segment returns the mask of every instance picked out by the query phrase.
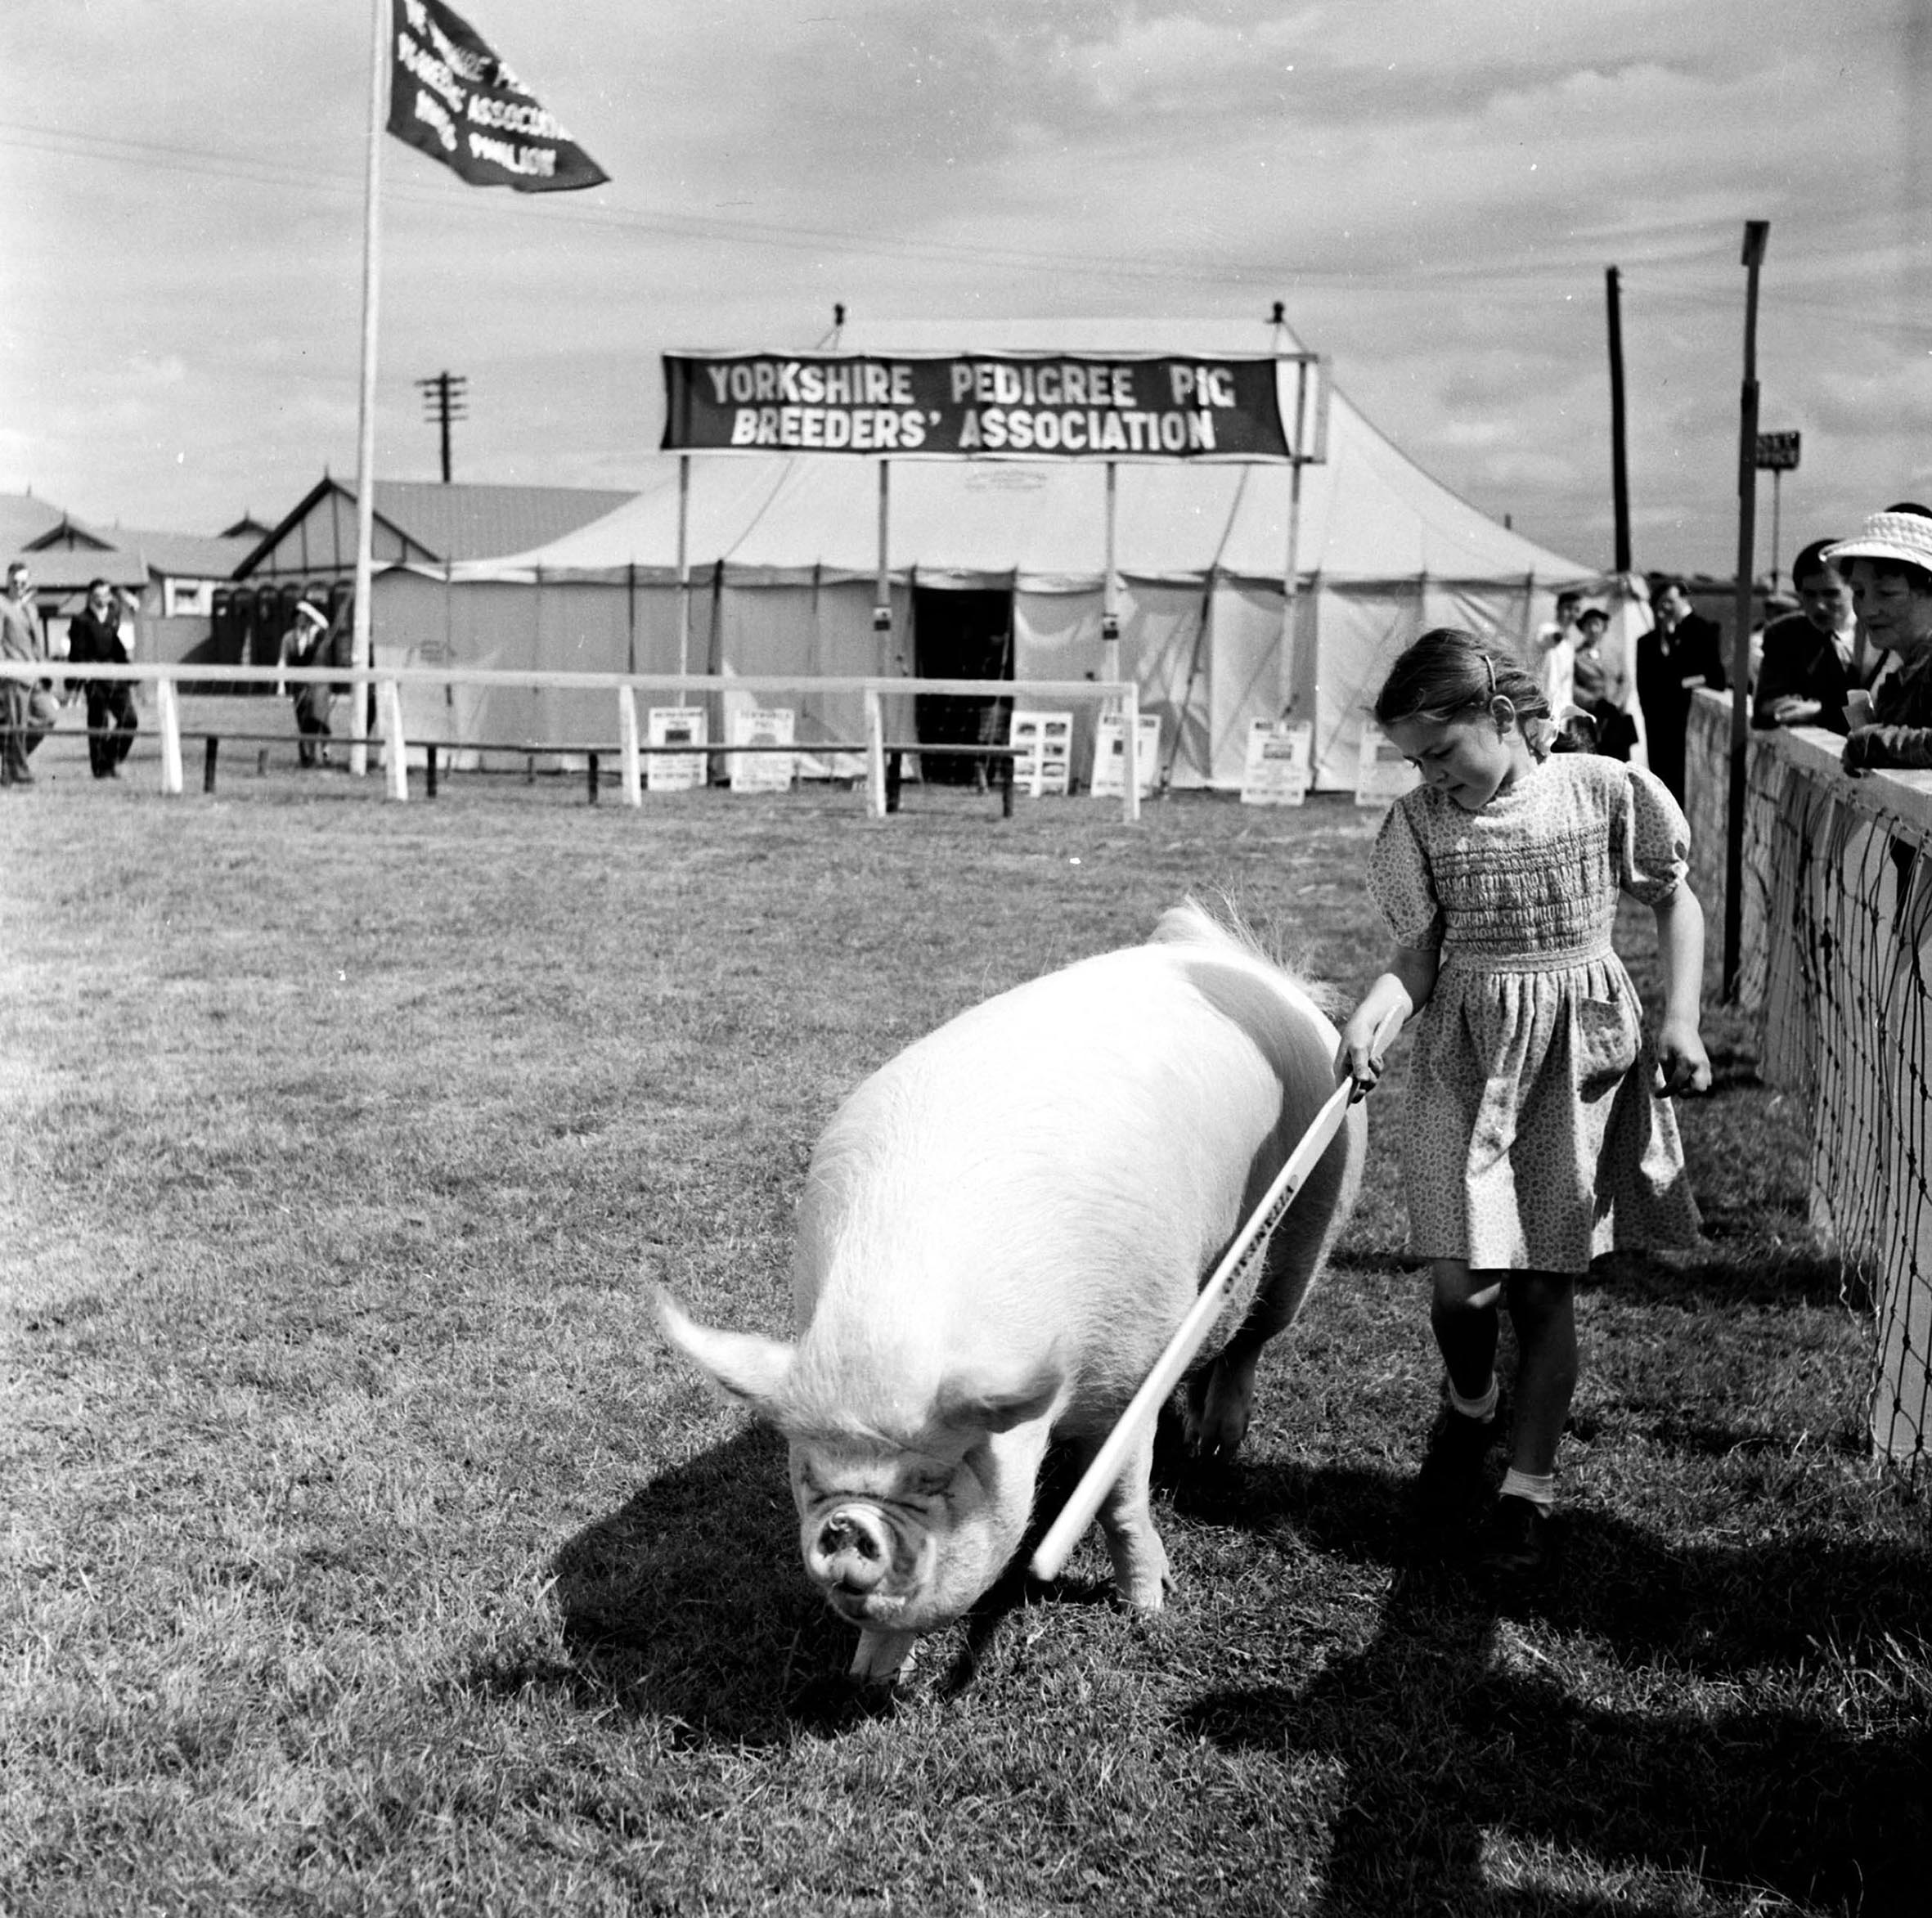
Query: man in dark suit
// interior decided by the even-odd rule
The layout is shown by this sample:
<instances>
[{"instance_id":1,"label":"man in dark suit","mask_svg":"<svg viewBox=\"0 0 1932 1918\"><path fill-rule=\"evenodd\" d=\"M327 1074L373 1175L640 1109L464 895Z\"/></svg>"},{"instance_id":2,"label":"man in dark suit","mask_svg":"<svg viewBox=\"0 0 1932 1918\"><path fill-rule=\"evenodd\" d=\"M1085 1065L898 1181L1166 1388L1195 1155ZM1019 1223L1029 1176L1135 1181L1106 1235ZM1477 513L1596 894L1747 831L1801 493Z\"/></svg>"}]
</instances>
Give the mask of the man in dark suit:
<instances>
[{"instance_id":1,"label":"man in dark suit","mask_svg":"<svg viewBox=\"0 0 1932 1918\"><path fill-rule=\"evenodd\" d=\"M90 766L95 779L119 778L120 764L130 750L138 724L131 685L124 681L95 681L77 673L72 679L85 694ZM70 622L68 663L70 667L94 664L128 663L131 654L121 627L121 611L116 594L104 579L96 578L89 583L86 608Z\"/></svg>"},{"instance_id":2,"label":"man in dark suit","mask_svg":"<svg viewBox=\"0 0 1932 1918\"><path fill-rule=\"evenodd\" d=\"M1835 566L1822 557L1831 541L1818 541L1804 548L1792 564L1792 579L1802 609L1770 622L1764 634L1762 658L1753 694L1751 723L1760 729L1808 723L1843 735L1849 730L1844 709L1849 691L1867 685L1868 679L1858 644L1856 610L1850 587Z\"/></svg>"},{"instance_id":3,"label":"man in dark suit","mask_svg":"<svg viewBox=\"0 0 1932 1918\"><path fill-rule=\"evenodd\" d=\"M1667 579L1657 586L1651 598L1657 625L1637 641L1636 688L1643 716L1650 767L1682 804L1684 796L1686 730L1693 690L1702 685L1720 691L1728 686L1719 630L1712 621L1692 611L1687 592L1680 579Z\"/></svg>"}]
</instances>

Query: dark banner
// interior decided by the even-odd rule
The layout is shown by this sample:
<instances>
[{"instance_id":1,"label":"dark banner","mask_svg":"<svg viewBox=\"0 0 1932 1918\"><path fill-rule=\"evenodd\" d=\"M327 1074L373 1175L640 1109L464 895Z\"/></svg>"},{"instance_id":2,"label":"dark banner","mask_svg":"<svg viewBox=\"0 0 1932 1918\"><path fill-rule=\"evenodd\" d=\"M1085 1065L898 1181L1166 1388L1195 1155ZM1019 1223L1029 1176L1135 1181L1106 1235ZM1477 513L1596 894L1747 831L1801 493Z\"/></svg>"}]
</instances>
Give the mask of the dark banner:
<instances>
[{"instance_id":1,"label":"dark banner","mask_svg":"<svg viewBox=\"0 0 1932 1918\"><path fill-rule=\"evenodd\" d=\"M556 191L595 186L609 178L461 16L439 0L396 0L388 132L446 165L473 186L504 186L522 192Z\"/></svg>"},{"instance_id":2,"label":"dark banner","mask_svg":"<svg viewBox=\"0 0 1932 1918\"><path fill-rule=\"evenodd\" d=\"M682 451L798 451L939 457L991 456L1107 460L1285 461L1292 456L1277 398L1277 360L1272 357L1205 358L1068 354L899 356L744 353L664 357L668 410L663 449Z\"/></svg>"}]
</instances>

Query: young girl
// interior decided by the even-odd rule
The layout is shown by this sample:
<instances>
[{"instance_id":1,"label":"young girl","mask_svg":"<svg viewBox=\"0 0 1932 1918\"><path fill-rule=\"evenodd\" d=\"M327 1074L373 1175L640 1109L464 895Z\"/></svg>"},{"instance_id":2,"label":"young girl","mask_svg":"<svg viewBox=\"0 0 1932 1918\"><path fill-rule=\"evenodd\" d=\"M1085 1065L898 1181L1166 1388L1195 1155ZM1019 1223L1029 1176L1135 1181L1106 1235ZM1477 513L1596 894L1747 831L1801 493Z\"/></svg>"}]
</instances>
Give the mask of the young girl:
<instances>
[{"instance_id":1,"label":"young girl","mask_svg":"<svg viewBox=\"0 0 1932 1918\"><path fill-rule=\"evenodd\" d=\"M1481 1559L1495 1571L1525 1575L1545 1563L1556 1455L1578 1372L1572 1287L1594 1255L1613 1247L1687 1247L1699 1233L1669 1094L1707 1089L1711 1071L1698 1028L1703 952L1703 914L1685 882L1688 829L1676 802L1650 773L1591 752L1548 753L1554 727L1538 682L1511 658L1461 631L1427 631L1394 665L1373 716L1423 778L1388 814L1370 859L1370 885L1396 942L1391 960L1343 1029L1339 1065L1366 1091L1382 1072L1373 1039L1389 1014L1422 1015L1412 1062L1404 1154L1413 1252L1431 1262L1431 1323L1447 1371L1447 1400L1418 1483L1427 1518L1447 1525L1469 1516L1497 1425L1498 1309L1507 1306L1519 1350L1509 1470L1483 1539ZM1643 1042L1634 987L1610 942L1620 891L1650 905L1656 915L1666 999L1654 1057Z\"/></svg>"}]
</instances>

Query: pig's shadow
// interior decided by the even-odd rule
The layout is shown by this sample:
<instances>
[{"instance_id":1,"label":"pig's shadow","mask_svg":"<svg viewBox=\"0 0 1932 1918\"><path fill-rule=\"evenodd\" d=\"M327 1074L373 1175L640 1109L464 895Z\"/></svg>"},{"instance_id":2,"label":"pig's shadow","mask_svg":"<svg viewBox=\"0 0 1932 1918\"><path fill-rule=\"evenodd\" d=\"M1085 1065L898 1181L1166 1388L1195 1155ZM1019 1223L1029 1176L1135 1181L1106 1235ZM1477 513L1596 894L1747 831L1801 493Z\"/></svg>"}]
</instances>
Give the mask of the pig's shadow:
<instances>
[{"instance_id":1,"label":"pig's shadow","mask_svg":"<svg viewBox=\"0 0 1932 1918\"><path fill-rule=\"evenodd\" d=\"M478 1680L503 1688L537 1682L561 1685L591 1705L665 1721L692 1741L766 1744L785 1737L800 1717L857 1716L865 1701L853 1687L828 1687L823 1678L850 1659L853 1637L809 1588L799 1564L796 1525L786 1484L785 1442L765 1427L753 1425L724 1444L650 1480L622 1507L573 1535L556 1552L551 1566L568 1660L546 1669L479 1673Z\"/></svg>"}]
</instances>

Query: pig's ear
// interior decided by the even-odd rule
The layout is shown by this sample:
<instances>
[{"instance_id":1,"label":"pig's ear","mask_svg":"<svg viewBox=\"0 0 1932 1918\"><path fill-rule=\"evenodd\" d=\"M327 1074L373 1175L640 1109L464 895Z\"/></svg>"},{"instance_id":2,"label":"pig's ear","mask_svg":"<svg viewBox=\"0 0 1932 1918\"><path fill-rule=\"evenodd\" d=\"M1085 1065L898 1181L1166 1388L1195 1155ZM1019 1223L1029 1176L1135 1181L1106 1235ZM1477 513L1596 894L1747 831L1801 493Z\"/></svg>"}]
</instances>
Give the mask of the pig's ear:
<instances>
[{"instance_id":1,"label":"pig's ear","mask_svg":"<svg viewBox=\"0 0 1932 1918\"><path fill-rule=\"evenodd\" d=\"M726 1395L745 1403L756 1411L768 1413L793 1362L793 1345L762 1336L703 1327L685 1314L661 1286L655 1291L655 1309L659 1326L668 1343L703 1372Z\"/></svg>"},{"instance_id":2,"label":"pig's ear","mask_svg":"<svg viewBox=\"0 0 1932 1918\"><path fill-rule=\"evenodd\" d=\"M986 1372L960 1375L947 1379L940 1388L936 1409L938 1423L949 1429L1000 1433L1045 1414L1061 1389L1065 1373L1055 1358L1050 1357L1031 1371L1022 1374Z\"/></svg>"}]
</instances>

